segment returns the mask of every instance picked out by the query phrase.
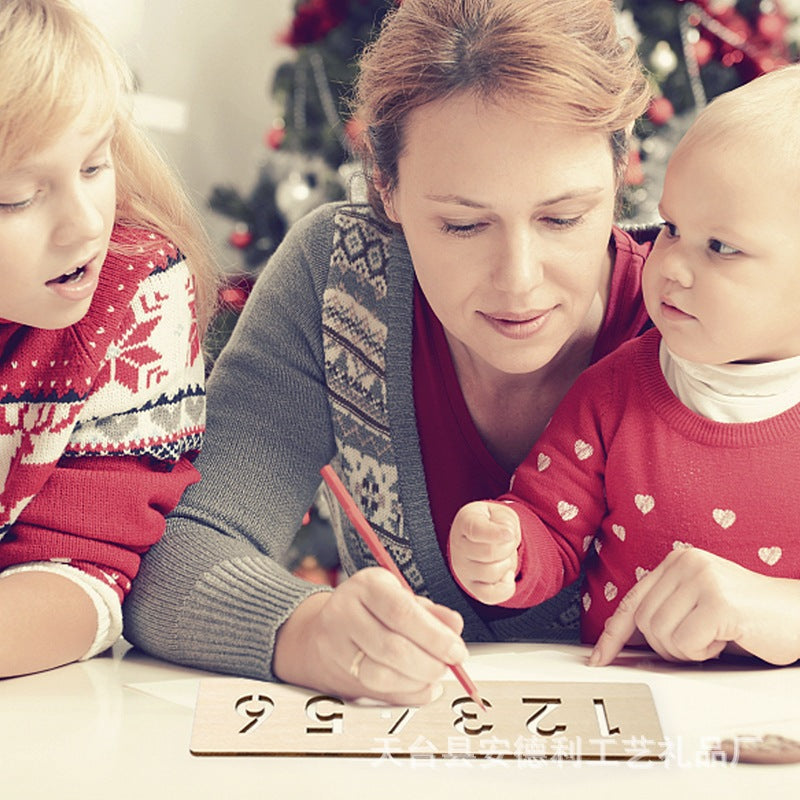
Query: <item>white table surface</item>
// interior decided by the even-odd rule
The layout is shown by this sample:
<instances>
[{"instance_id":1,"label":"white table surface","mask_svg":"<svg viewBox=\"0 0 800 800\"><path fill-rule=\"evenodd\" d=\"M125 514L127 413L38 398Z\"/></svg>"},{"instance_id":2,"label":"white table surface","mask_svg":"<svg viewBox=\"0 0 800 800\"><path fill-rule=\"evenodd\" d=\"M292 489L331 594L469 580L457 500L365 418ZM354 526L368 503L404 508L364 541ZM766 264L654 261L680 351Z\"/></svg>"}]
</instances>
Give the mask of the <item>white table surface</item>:
<instances>
[{"instance_id":1,"label":"white table surface","mask_svg":"<svg viewBox=\"0 0 800 800\"><path fill-rule=\"evenodd\" d=\"M586 668L587 648L538 644L475 645L466 667L475 681L496 679L558 681L632 681L650 684L665 736L674 752L662 763L463 761L352 758L198 757L189 753L195 695L199 680L216 676L150 659L121 640L107 655L45 673L0 681L0 798L145 800L295 798L400 798L414 800L429 798L530 798L671 798L767 798L800 796L800 764L775 766L719 763L709 759L707 747L720 737L774 733L800 739L800 666L769 668L755 662L727 662L693 666L672 666L641 653L626 652L612 668Z\"/></svg>"}]
</instances>

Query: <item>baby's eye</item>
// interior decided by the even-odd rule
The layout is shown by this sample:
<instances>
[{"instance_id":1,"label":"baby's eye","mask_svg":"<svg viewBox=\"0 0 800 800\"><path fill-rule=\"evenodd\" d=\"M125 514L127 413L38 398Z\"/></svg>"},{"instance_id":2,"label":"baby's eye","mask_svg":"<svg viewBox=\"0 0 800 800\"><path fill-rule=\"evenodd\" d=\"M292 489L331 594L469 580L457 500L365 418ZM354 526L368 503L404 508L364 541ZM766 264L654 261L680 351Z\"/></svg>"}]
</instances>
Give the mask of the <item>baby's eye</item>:
<instances>
[{"instance_id":1,"label":"baby's eye","mask_svg":"<svg viewBox=\"0 0 800 800\"><path fill-rule=\"evenodd\" d=\"M721 255L735 255L741 252L741 251L716 239L711 239L708 246L713 251Z\"/></svg>"},{"instance_id":2,"label":"baby's eye","mask_svg":"<svg viewBox=\"0 0 800 800\"><path fill-rule=\"evenodd\" d=\"M673 224L669 222L664 221L662 224L662 230L666 231L667 236L673 238L678 236L679 234L677 227Z\"/></svg>"}]
</instances>

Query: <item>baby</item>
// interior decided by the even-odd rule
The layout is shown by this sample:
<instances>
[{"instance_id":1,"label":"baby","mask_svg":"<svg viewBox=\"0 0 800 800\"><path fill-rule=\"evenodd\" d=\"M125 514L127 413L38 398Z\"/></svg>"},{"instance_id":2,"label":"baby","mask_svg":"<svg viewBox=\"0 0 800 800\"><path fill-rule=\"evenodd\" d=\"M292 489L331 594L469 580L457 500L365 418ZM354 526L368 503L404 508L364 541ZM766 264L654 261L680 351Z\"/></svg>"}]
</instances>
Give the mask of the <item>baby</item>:
<instances>
[{"instance_id":1,"label":"baby","mask_svg":"<svg viewBox=\"0 0 800 800\"><path fill-rule=\"evenodd\" d=\"M586 572L581 596L583 641L596 644L589 663L608 664L637 631L665 659L703 661L730 647L778 664L800 659L800 395L800 151L800 66L791 66L761 77L714 100L697 118L669 160L660 207L664 223L643 271L643 296L655 329L624 345L580 376L512 481L508 493L493 502L476 501L459 509L448 539L451 568L461 587L480 602L518 608L539 604Z\"/></svg>"}]
</instances>

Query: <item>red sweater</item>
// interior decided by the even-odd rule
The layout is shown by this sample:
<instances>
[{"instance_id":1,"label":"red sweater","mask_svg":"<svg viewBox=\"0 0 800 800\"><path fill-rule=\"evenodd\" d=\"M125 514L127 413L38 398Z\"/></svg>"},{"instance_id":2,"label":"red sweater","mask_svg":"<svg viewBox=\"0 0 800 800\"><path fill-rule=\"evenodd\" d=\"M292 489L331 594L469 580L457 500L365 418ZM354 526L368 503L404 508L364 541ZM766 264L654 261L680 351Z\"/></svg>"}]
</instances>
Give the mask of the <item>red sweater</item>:
<instances>
[{"instance_id":1,"label":"red sweater","mask_svg":"<svg viewBox=\"0 0 800 800\"><path fill-rule=\"evenodd\" d=\"M510 493L498 499L513 503L523 527L518 590L506 606L519 608L538 604L578 577L582 565L584 569L582 640L594 643L621 599L643 574L658 565L673 548L696 546L768 576L799 579L800 552L793 506L800 503L800 406L757 423L722 423L709 420L687 409L672 393L661 372L658 355L660 334L654 329L626 344L581 375L557 410L543 436L514 475Z\"/></svg>"},{"instance_id":2,"label":"red sweater","mask_svg":"<svg viewBox=\"0 0 800 800\"><path fill-rule=\"evenodd\" d=\"M0 570L19 564L67 564L111 586L121 601L137 571L141 554L163 534L165 515L175 506L185 487L199 478L190 461L199 448L204 425L204 370L194 312L194 283L181 254L170 243L145 231L117 226L90 310L76 325L60 330L43 330L0 321Z\"/></svg>"}]
</instances>

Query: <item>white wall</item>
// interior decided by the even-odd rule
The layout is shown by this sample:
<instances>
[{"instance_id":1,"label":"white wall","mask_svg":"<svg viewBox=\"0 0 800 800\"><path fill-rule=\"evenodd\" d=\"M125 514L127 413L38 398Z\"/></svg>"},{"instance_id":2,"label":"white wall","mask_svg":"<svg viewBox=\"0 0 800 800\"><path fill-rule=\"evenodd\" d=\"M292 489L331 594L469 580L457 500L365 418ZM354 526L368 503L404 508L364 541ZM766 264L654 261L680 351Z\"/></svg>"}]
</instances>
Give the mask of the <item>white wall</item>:
<instances>
[{"instance_id":1,"label":"white wall","mask_svg":"<svg viewBox=\"0 0 800 800\"><path fill-rule=\"evenodd\" d=\"M168 129L151 129L152 137L186 181L199 208L206 209L206 201L213 184L232 184L245 193L253 186L264 150L263 135L276 113L269 86L278 63L293 57L293 49L277 43L275 37L287 27L293 15L294 0L76 0L105 32L138 76L142 92L166 102ZM206 210L205 217L223 262L234 269L237 265L237 255L223 246L232 223Z\"/></svg>"}]
</instances>

